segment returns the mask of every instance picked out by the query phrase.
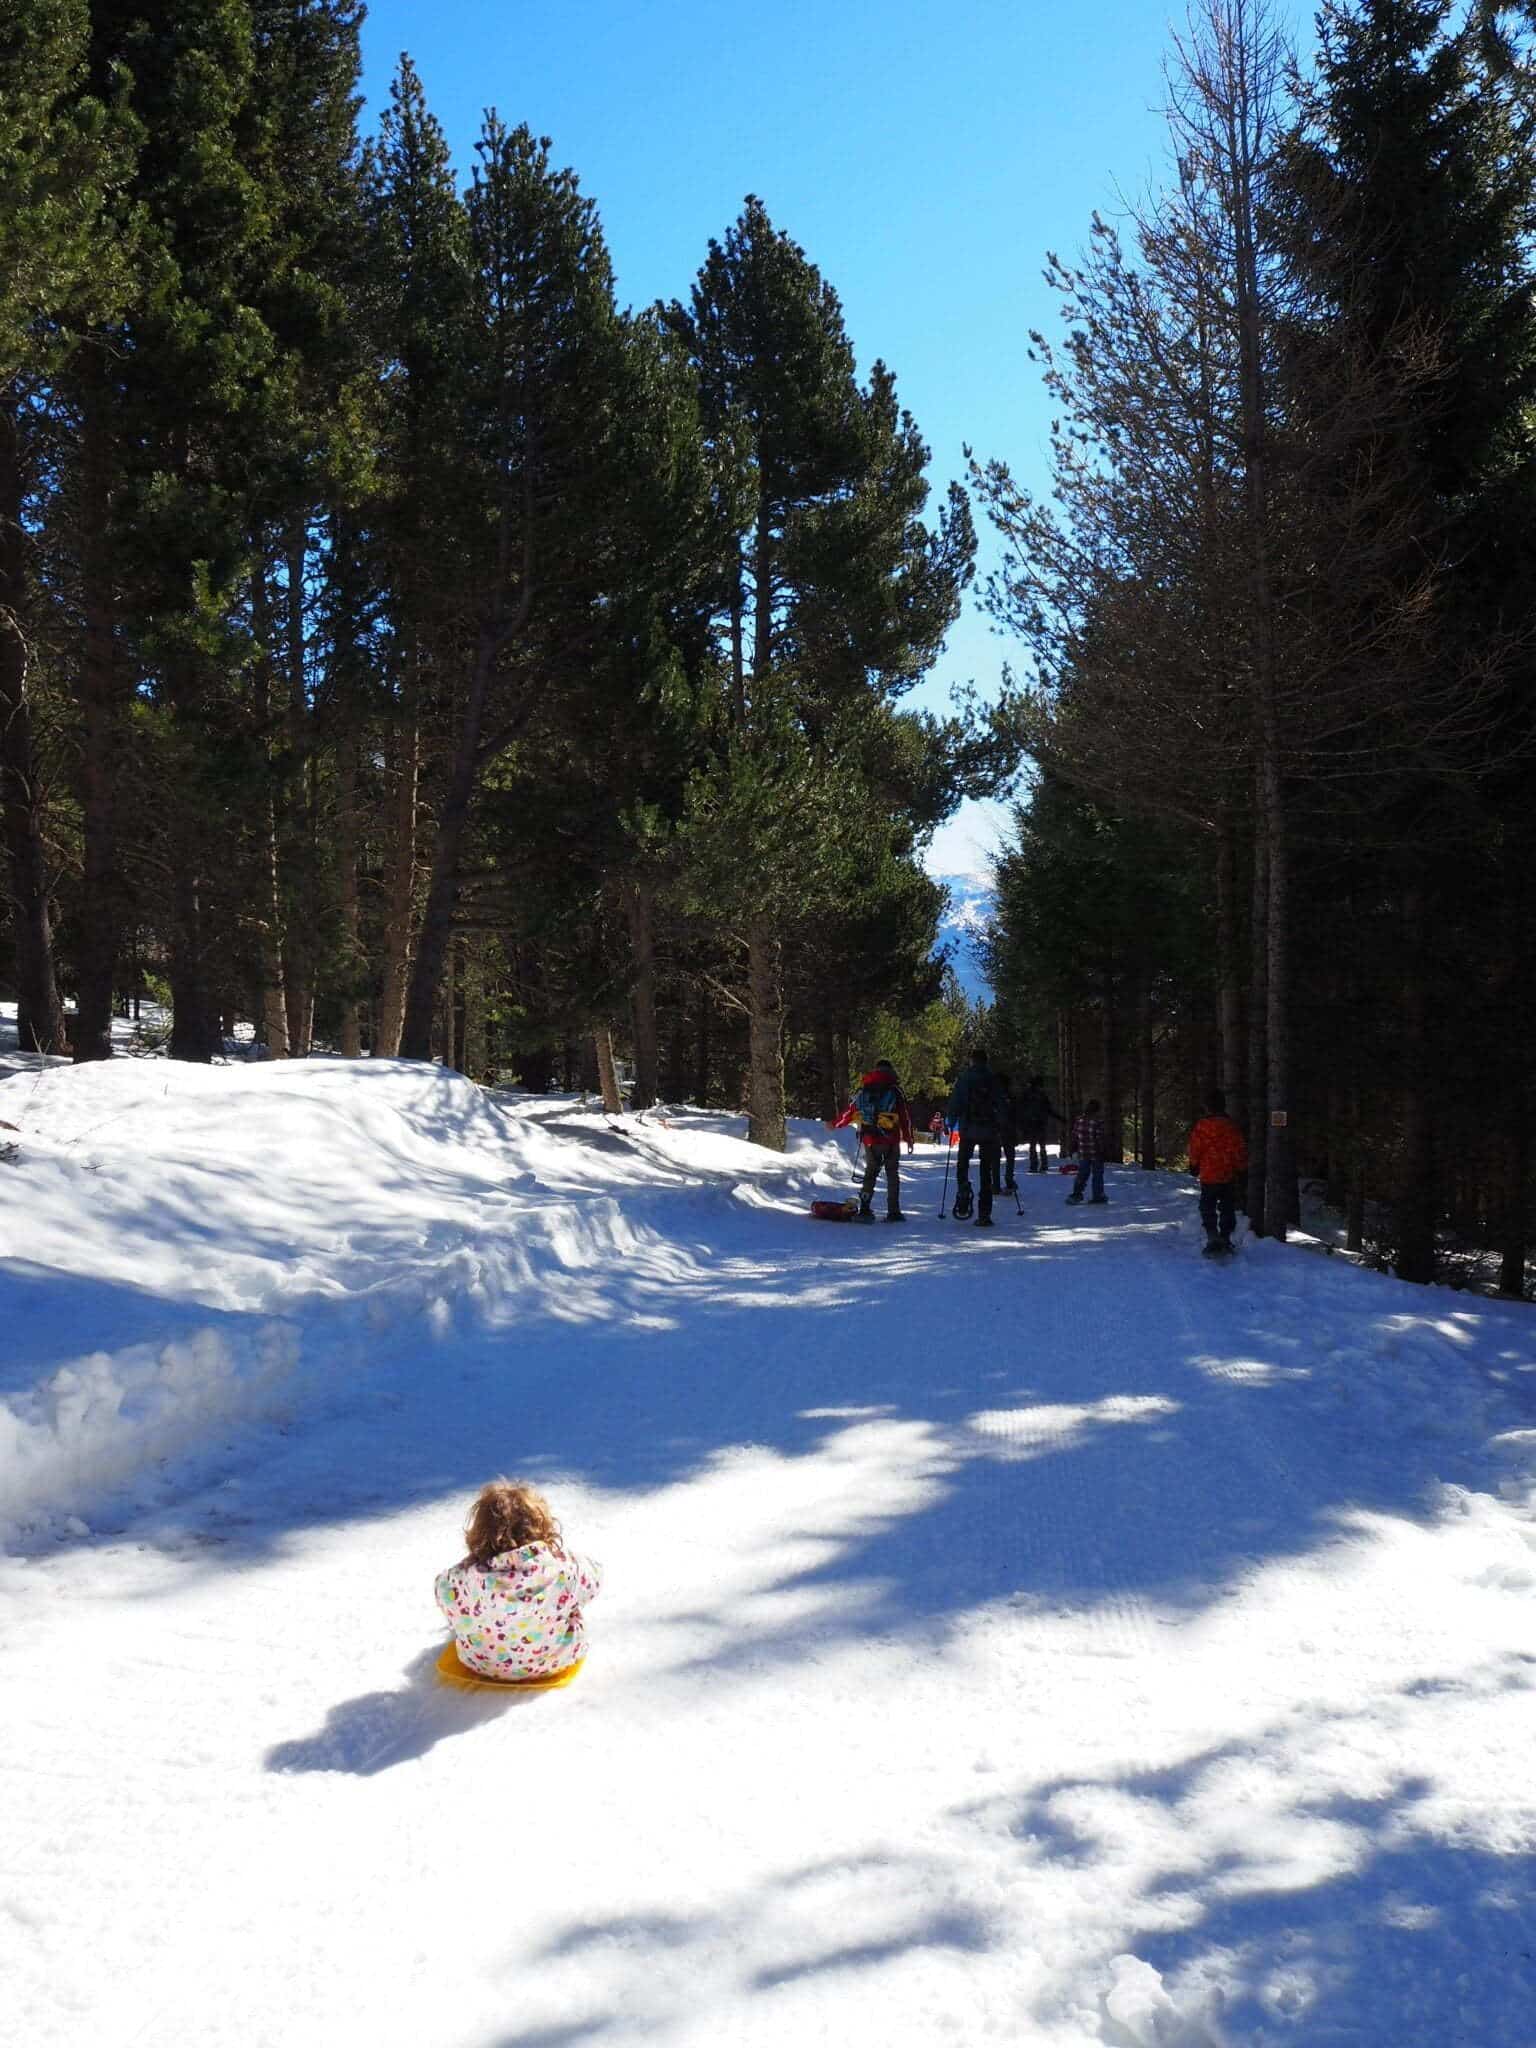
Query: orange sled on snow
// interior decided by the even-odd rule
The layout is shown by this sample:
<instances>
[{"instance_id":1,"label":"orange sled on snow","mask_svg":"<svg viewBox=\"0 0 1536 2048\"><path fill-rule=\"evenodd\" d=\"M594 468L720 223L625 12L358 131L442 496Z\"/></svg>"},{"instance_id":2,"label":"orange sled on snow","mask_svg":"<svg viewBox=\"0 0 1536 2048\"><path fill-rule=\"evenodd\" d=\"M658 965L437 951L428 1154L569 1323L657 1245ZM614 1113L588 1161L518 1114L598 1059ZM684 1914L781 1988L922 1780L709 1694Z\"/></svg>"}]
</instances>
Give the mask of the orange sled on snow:
<instances>
[{"instance_id":1,"label":"orange sled on snow","mask_svg":"<svg viewBox=\"0 0 1536 2048\"><path fill-rule=\"evenodd\" d=\"M813 1217L825 1220L851 1221L857 1216L859 1205L855 1199L820 1199L812 1202L810 1212Z\"/></svg>"},{"instance_id":2,"label":"orange sled on snow","mask_svg":"<svg viewBox=\"0 0 1536 2048\"><path fill-rule=\"evenodd\" d=\"M437 1660L436 1668L440 1679L455 1688L468 1691L481 1690L504 1693L531 1693L548 1691L569 1685L582 1670L583 1659L550 1676L505 1680L489 1678L468 1669L459 1659L455 1642L451 1639L444 1647Z\"/></svg>"}]
</instances>

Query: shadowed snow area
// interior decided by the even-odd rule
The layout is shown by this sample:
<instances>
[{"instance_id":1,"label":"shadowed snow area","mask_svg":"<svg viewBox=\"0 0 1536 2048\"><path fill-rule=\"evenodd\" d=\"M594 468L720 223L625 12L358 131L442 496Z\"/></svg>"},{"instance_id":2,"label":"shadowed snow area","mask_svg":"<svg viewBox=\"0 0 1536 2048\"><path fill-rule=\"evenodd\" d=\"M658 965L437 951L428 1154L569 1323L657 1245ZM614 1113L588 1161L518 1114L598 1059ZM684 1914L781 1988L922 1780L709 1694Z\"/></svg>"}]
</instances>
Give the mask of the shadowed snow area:
<instances>
[{"instance_id":1,"label":"shadowed snow area","mask_svg":"<svg viewBox=\"0 0 1536 2048\"><path fill-rule=\"evenodd\" d=\"M0 1888L0 2037L38 2048L336 2048L985 2043L1124 2048L1523 2048L1536 2004L1536 1326L1528 1309L1413 1288L1309 1253L1250 1243L1230 1267L1203 1263L1189 1183L1112 1168L1108 1209L1066 1209L1058 1176L1023 1177L991 1234L939 1219L943 1156L904 1160L904 1229L813 1223L809 1200L848 1188L851 1147L803 1124L782 1158L746 1146L741 1118L681 1109L610 1119L569 1099L494 1096L419 1064L320 1060L197 1069L145 1058L0 1080L6 1237L0 1276L0 1703L7 1732ZM568 1691L511 1699L440 1688L432 1574L456 1558L468 1498L499 1470L536 1478L605 1575L587 1668Z\"/></svg>"}]
</instances>

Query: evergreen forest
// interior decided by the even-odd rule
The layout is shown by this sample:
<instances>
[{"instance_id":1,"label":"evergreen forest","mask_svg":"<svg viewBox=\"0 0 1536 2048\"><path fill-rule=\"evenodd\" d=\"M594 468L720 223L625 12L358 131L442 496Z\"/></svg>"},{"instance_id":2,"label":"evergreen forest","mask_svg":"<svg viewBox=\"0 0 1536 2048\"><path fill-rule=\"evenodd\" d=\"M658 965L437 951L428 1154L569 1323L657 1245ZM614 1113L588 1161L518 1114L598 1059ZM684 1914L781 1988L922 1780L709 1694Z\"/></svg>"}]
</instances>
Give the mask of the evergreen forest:
<instances>
[{"instance_id":1,"label":"evergreen forest","mask_svg":"<svg viewBox=\"0 0 1536 2048\"><path fill-rule=\"evenodd\" d=\"M1428 0L1355 0L1319 9L1315 49L1298 65L1264 0L1205 0L1169 52L1169 178L1119 219L1094 218L1082 254L1047 263L1062 322L1028 344L1054 402L1050 492L1021 487L1003 455L977 454L970 477L1003 551L984 600L1022 652L1021 734L1037 772L1001 869L992 962L1001 1034L1015 1060L1055 1072L1066 1100L1095 1092L1143 1165L1173 1159L1206 1090L1219 1085L1248 1134L1250 1226L1284 1238L1308 1189L1347 1217L1347 1243L1420 1282L1455 1273L1458 1247L1496 1251L1501 1288L1524 1292L1532 1215L1533 911L1532 744L1536 647L1535 8Z\"/></svg>"},{"instance_id":2,"label":"evergreen forest","mask_svg":"<svg viewBox=\"0 0 1536 2048\"><path fill-rule=\"evenodd\" d=\"M362 130L358 0L9 0L0 21L0 995L16 1002L22 1048L83 1062L111 1057L114 1018L153 1002L174 1059L210 1061L241 1026L275 1059L326 1051L442 1061L482 1081L741 1108L756 1143L782 1149L790 1114L833 1114L864 1058L892 1052L916 1091L938 1098L979 1030L1016 1074L1043 1072L1062 1108L1099 1096L1116 1150L1146 1166L1179 1164L1190 1120L1215 1085L1248 1131L1250 1227L1283 1238L1310 1188L1347 1216L1350 1245L1428 1282L1457 1243L1493 1250L1504 1290L1525 1292L1533 1198L1536 819L1524 790L1536 724L1536 0L1336 0L1298 59L1264 0L1198 0L1168 49L1168 174L1046 266L1061 322L1019 341L998 377L1044 379L1053 415L1048 486L1019 479L1020 451L975 449L964 478L940 484L890 365L857 357L834 283L750 195L669 303L621 306L598 205L545 139L488 111L465 174L406 57L373 133ZM977 1014L947 971L924 847L965 800L1016 793L988 952L995 1006ZM1000 686L938 714L913 705L973 587L1010 653Z\"/></svg>"}]
</instances>

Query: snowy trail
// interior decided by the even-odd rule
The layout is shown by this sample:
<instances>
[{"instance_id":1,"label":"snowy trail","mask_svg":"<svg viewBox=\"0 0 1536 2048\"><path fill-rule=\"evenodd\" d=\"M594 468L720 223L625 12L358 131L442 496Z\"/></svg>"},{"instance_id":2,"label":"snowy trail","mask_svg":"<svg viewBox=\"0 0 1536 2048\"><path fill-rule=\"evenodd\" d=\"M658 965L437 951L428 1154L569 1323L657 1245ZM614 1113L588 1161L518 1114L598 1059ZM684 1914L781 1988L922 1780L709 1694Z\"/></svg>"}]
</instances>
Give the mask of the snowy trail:
<instances>
[{"instance_id":1,"label":"snowy trail","mask_svg":"<svg viewBox=\"0 0 1536 2048\"><path fill-rule=\"evenodd\" d=\"M527 1112L514 1185L464 1148L429 1154L410 1226L349 1185L334 1196L349 1301L327 1297L307 1222L274 1252L296 1293L247 1268L249 1292L337 1370L334 1396L251 1416L223 1447L104 1509L92 1538L22 1541L0 1568L6 1832L0 1855L0 2037L40 2044L555 2048L582 2043L1108 2043L1110 2048L1399 2048L1406 2042L1530 2048L1536 1973L1536 1815L1529 1778L1536 1649L1535 1330L1528 1311L1419 1290L1264 1245L1217 1271L1197 1259L1189 1189L1167 1178L1112 1172L1110 1209L1065 1211L1058 1177L1027 1177L992 1235L935 1219L941 1162L914 1161L905 1230L816 1227L802 1214L809 1166L828 1171L825 1143L772 1170L709 1119L584 1151L580 1118ZM607 1574L589 1666L570 1692L509 1702L437 1688L431 1585L470 1493L497 1468L538 1476ZM212 1282L186 1267L176 1317L206 1313ZM440 1276L436 1291L398 1278L411 1244ZM353 1327L351 1300L371 1286L390 1314Z\"/></svg>"}]
</instances>

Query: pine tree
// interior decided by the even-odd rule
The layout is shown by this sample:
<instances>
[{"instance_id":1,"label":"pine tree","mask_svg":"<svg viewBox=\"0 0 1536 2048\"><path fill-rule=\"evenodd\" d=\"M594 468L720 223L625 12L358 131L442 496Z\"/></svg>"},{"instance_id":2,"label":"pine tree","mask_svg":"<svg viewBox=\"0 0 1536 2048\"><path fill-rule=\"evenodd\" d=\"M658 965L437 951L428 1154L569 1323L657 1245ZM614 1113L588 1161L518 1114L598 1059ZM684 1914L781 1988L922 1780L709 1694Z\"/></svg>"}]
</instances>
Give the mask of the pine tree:
<instances>
[{"instance_id":1,"label":"pine tree","mask_svg":"<svg viewBox=\"0 0 1536 2048\"><path fill-rule=\"evenodd\" d=\"M427 1058L473 808L485 763L521 735L535 714L540 695L590 654L603 571L591 540L601 530L619 338L610 267L594 207L569 171L553 170L546 143L523 128L510 129L488 114L467 204L475 295L470 357L465 370L466 439L460 484L463 511L451 538L456 550L455 595L465 621L464 669L440 791L426 898L407 997L401 1049L406 1057Z\"/></svg>"},{"instance_id":2,"label":"pine tree","mask_svg":"<svg viewBox=\"0 0 1536 2048\"><path fill-rule=\"evenodd\" d=\"M450 569L460 558L453 538L462 507L461 441L474 306L468 226L441 126L429 111L418 73L403 57L377 137L364 156L365 255L355 282L357 312L376 365L375 484L364 513L362 546L370 560L382 619L380 745L384 771L375 1053L394 1057L400 1047L416 922L423 761L431 712L460 656Z\"/></svg>"},{"instance_id":3,"label":"pine tree","mask_svg":"<svg viewBox=\"0 0 1536 2048\"><path fill-rule=\"evenodd\" d=\"M254 59L245 151L268 207L270 254L257 283L256 303L272 336L273 354L253 428L250 473L253 626L257 626L257 716L273 765L257 836L263 842L257 868L271 879L272 909L263 934L264 1004L269 1049L303 1053L311 1037L318 976L331 957L339 897L351 884L320 856L333 837L322 826L326 763L321 756L314 706L324 696L335 724L334 662L323 645L321 591L337 558L335 523L360 492L369 457L359 432L367 417L363 377L368 365L349 293L362 235L357 117L359 0L253 0Z\"/></svg>"},{"instance_id":4,"label":"pine tree","mask_svg":"<svg viewBox=\"0 0 1536 2048\"><path fill-rule=\"evenodd\" d=\"M935 658L970 573L974 541L964 500L953 492L934 531L922 525L927 452L881 363L861 387L836 296L792 239L774 228L760 200L751 198L724 242L712 243L687 310L676 305L669 316L698 365L704 418L736 536L720 620L724 694L718 759L694 789L689 822L691 859L740 951L743 970L731 996L749 1020L749 1136L772 1149L785 1147L784 948L796 916L835 899L850 871L838 864L840 847L857 862L850 815L872 800L844 752L862 716L910 687Z\"/></svg>"},{"instance_id":5,"label":"pine tree","mask_svg":"<svg viewBox=\"0 0 1536 2048\"><path fill-rule=\"evenodd\" d=\"M122 254L111 232L111 194L126 172L133 138L118 109L88 91L88 10L83 0L18 0L0 27L0 813L4 827L21 1041L56 1053L65 1049L66 1028L55 968L45 824L45 769L35 729L32 689L42 621L38 596L41 502L48 465L40 445L45 412L39 401L68 360L73 330L101 322L125 287Z\"/></svg>"}]
</instances>

